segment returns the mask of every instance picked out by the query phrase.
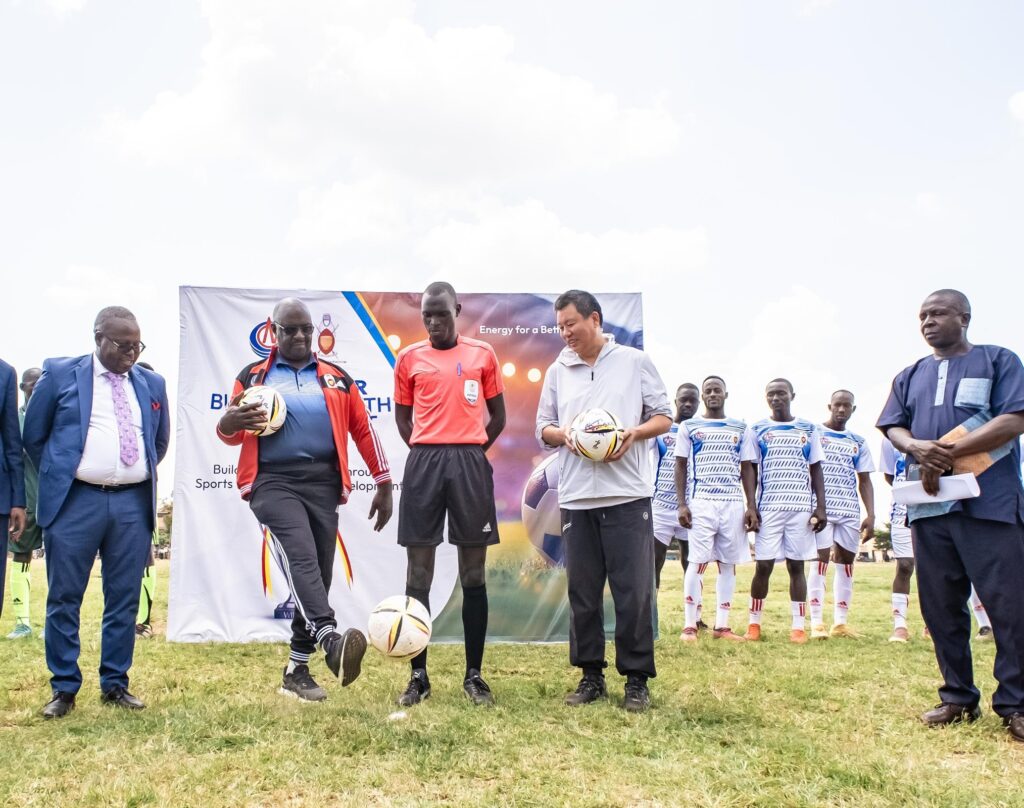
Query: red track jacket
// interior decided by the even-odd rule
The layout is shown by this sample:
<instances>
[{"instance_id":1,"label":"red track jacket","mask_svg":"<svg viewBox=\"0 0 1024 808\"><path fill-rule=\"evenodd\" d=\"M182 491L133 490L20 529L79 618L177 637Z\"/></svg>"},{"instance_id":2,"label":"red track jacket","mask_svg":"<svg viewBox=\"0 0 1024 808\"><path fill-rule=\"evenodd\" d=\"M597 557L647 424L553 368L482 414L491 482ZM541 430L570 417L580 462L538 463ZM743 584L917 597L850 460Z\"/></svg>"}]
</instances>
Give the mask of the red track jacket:
<instances>
[{"instance_id":1,"label":"red track jacket","mask_svg":"<svg viewBox=\"0 0 1024 808\"><path fill-rule=\"evenodd\" d=\"M352 488L348 467L348 434L352 435L358 450L376 483L391 482L391 477L388 463L378 436L373 428L358 390L352 378L340 367L316 357L317 370L331 422L341 475L342 488L339 494L339 502L345 504ZM243 499L248 499L258 470L259 437L242 430L232 435L223 434L217 425L217 434L227 445L241 445L237 476L237 484ZM245 389L262 384L268 369L277 356L275 348L267 359L247 365L235 379L232 395L232 399Z\"/></svg>"}]
</instances>

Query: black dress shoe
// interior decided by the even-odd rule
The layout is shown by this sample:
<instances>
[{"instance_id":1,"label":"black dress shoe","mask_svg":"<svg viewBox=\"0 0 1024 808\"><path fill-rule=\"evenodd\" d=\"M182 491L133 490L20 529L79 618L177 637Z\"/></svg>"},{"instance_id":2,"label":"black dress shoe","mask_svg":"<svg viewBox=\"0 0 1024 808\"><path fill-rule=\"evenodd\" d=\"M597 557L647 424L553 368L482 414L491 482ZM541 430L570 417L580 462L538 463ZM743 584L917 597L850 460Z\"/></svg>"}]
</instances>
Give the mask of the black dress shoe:
<instances>
[{"instance_id":1,"label":"black dress shoe","mask_svg":"<svg viewBox=\"0 0 1024 808\"><path fill-rule=\"evenodd\" d=\"M138 710L144 709L146 705L140 699L129 693L125 688L117 686L103 693L101 699L102 703L122 707L127 709Z\"/></svg>"},{"instance_id":2,"label":"black dress shoe","mask_svg":"<svg viewBox=\"0 0 1024 808\"><path fill-rule=\"evenodd\" d=\"M42 710L42 714L45 719L52 719L64 717L74 709L75 703L75 694L62 692L55 692L51 701L46 704Z\"/></svg>"},{"instance_id":3,"label":"black dress shoe","mask_svg":"<svg viewBox=\"0 0 1024 808\"><path fill-rule=\"evenodd\" d=\"M1015 713L1009 716L1003 717L1003 723L1007 728L1011 737L1020 742L1024 742L1024 713Z\"/></svg>"},{"instance_id":4,"label":"black dress shoe","mask_svg":"<svg viewBox=\"0 0 1024 808\"><path fill-rule=\"evenodd\" d=\"M976 704L972 706L944 702L921 715L922 722L931 727L953 724L965 721L972 722L977 720L981 715L980 706Z\"/></svg>"}]
</instances>

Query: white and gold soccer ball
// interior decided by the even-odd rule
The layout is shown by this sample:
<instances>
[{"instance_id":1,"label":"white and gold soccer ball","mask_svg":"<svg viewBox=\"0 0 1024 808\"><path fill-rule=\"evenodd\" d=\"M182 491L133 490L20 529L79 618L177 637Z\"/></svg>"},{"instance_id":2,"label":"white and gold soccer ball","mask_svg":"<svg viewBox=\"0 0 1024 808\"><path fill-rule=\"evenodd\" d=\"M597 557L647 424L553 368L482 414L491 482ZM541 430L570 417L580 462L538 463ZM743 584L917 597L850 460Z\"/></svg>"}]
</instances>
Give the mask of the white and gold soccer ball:
<instances>
[{"instance_id":1,"label":"white and gold soccer ball","mask_svg":"<svg viewBox=\"0 0 1024 808\"><path fill-rule=\"evenodd\" d=\"M410 659L420 653L428 644L432 630L432 624L429 612L421 602L408 596L392 596L384 600L373 609L369 617L368 634L371 644L384 655L394 659L405 660Z\"/></svg>"},{"instance_id":2,"label":"white and gold soccer ball","mask_svg":"<svg viewBox=\"0 0 1024 808\"><path fill-rule=\"evenodd\" d=\"M579 454L595 462L602 462L612 455L619 447L622 439L623 427L615 415L602 408L592 408L582 412L574 418L570 427L570 435L574 446Z\"/></svg>"},{"instance_id":3,"label":"white and gold soccer ball","mask_svg":"<svg viewBox=\"0 0 1024 808\"><path fill-rule=\"evenodd\" d=\"M255 403L261 405L267 413L267 419L263 426L257 429L247 430L252 434L259 436L266 436L274 434L283 426L287 415L287 408L283 396L274 388L262 385L258 385L246 389L238 402L239 406Z\"/></svg>"}]
</instances>

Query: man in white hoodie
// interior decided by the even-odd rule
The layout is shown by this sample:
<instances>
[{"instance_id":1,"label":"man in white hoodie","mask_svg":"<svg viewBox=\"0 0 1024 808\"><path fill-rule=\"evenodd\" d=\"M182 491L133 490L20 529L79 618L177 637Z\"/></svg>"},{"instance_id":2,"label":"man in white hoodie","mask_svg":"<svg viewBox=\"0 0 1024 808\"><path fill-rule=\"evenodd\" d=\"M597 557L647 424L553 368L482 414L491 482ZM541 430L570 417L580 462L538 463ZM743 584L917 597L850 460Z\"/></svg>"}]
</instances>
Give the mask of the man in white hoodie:
<instances>
[{"instance_id":1,"label":"man in white hoodie","mask_svg":"<svg viewBox=\"0 0 1024 808\"><path fill-rule=\"evenodd\" d=\"M537 436L543 447L560 449L559 490L570 608L570 662L584 673L576 691L565 698L566 705L577 706L606 697L603 592L607 580L615 606L616 669L627 678L623 707L630 712L644 712L651 704L647 680L655 676L652 616L654 549L651 496L655 485L650 441L669 430L673 414L663 382L649 357L644 352L608 340L603 333L603 314L597 299L587 291L571 290L558 297L554 304L559 332L567 345L547 371L537 413ZM605 462L593 462L578 454L571 443L569 426L577 414L589 408L604 408L626 425L618 450Z\"/></svg>"}]
</instances>

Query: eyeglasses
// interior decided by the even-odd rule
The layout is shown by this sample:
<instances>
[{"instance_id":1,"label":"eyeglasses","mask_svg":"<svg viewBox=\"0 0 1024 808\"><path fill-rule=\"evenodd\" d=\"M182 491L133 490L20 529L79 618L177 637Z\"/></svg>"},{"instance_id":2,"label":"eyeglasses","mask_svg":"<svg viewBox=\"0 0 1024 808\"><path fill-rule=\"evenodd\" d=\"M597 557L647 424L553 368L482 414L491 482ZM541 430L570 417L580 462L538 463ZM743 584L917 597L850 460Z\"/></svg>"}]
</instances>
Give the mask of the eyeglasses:
<instances>
[{"instance_id":1,"label":"eyeglasses","mask_svg":"<svg viewBox=\"0 0 1024 808\"><path fill-rule=\"evenodd\" d=\"M111 342L120 353L125 355L136 354L141 354L146 349L146 345L142 341L131 343L120 343L105 335L100 334L103 338Z\"/></svg>"},{"instance_id":2,"label":"eyeglasses","mask_svg":"<svg viewBox=\"0 0 1024 808\"><path fill-rule=\"evenodd\" d=\"M305 336L310 336L314 333L314 328L312 324L298 325L283 325L277 322L274 322L274 326L284 332L285 335L289 337L293 337L300 332Z\"/></svg>"}]
</instances>

